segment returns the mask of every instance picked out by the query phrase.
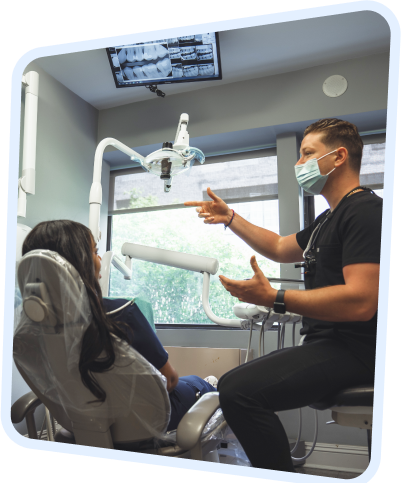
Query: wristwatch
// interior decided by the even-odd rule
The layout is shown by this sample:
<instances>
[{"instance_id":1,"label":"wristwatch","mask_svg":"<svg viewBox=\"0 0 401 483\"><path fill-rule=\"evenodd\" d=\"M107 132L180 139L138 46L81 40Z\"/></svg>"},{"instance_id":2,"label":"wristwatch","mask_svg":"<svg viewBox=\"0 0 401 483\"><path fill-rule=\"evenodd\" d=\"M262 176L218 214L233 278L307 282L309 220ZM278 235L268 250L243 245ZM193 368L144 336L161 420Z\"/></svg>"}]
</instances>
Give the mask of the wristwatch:
<instances>
[{"instance_id":1,"label":"wristwatch","mask_svg":"<svg viewBox=\"0 0 401 483\"><path fill-rule=\"evenodd\" d=\"M286 312L286 306L284 302L284 298L285 290L278 290L275 302L273 308L276 313L283 314Z\"/></svg>"}]
</instances>

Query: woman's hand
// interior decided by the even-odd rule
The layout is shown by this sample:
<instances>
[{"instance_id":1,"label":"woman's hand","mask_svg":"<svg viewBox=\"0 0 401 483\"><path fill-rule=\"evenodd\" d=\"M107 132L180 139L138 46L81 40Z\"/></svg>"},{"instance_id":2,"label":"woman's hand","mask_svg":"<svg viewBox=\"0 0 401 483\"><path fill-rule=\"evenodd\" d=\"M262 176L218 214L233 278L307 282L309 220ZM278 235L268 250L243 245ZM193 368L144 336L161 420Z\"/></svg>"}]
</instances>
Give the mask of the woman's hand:
<instances>
[{"instance_id":1,"label":"woman's hand","mask_svg":"<svg viewBox=\"0 0 401 483\"><path fill-rule=\"evenodd\" d=\"M196 211L199 212L198 217L204 219L204 223L209 224L222 224L228 225L232 217L233 212L223 200L213 193L211 189L208 186L207 191L208 195L213 201L193 201L185 202L184 205L189 206L197 206Z\"/></svg>"},{"instance_id":2,"label":"woman's hand","mask_svg":"<svg viewBox=\"0 0 401 483\"><path fill-rule=\"evenodd\" d=\"M261 306L272 307L276 298L277 291L271 287L270 283L257 264L255 256L251 256L250 263L254 273L253 279L237 281L229 279L221 275L219 277L220 281L224 287L233 297L237 297L242 302L246 302Z\"/></svg>"}]
</instances>

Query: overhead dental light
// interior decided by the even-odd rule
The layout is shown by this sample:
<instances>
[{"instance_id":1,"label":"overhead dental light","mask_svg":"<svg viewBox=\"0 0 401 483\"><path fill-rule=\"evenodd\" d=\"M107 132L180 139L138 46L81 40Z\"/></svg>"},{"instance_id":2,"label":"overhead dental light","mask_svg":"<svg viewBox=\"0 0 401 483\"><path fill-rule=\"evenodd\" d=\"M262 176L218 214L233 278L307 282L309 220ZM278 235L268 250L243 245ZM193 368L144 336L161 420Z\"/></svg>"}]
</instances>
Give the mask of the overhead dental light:
<instances>
[{"instance_id":1,"label":"overhead dental light","mask_svg":"<svg viewBox=\"0 0 401 483\"><path fill-rule=\"evenodd\" d=\"M101 179L103 154L106 147L110 145L130 156L131 160L137 162L147 171L160 177L164 182L164 192L170 192L173 177L190 169L197 160L203 165L205 158L203 152L196 148L189 146L189 134L187 130L189 119L188 114L182 113L180 118L174 143L164 143L162 149L156 151L150 154L145 158L135 151L114 138L105 138L98 145L95 154L94 165L93 182L91 188L89 200L90 207L89 222L89 227L97 244L101 237L100 226L100 209L102 202L102 192Z\"/></svg>"},{"instance_id":2,"label":"overhead dental light","mask_svg":"<svg viewBox=\"0 0 401 483\"><path fill-rule=\"evenodd\" d=\"M190 169L197 160L203 165L205 158L203 152L198 149L189 146L189 134L187 130L189 119L188 114L181 114L174 144L167 142L163 143L162 148L150 154L145 158L132 156L131 160L135 161L142 165L145 170L158 176L164 181L164 191L169 192L171 188L172 178L177 175Z\"/></svg>"}]
</instances>

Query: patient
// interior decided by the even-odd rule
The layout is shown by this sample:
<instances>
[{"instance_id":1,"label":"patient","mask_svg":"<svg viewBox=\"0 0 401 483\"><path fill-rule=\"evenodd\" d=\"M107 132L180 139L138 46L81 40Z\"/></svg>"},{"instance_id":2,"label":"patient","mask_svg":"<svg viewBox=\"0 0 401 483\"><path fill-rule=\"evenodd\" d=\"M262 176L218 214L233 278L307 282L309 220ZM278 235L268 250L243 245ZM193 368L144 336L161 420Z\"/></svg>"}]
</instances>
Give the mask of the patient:
<instances>
[{"instance_id":1,"label":"patient","mask_svg":"<svg viewBox=\"0 0 401 483\"><path fill-rule=\"evenodd\" d=\"M99 401L105 401L107 395L91 374L104 372L111 368L115 359L114 345L115 341L112 334L127 342L166 377L171 407L171 415L167 431L176 429L181 419L197 400L198 396L217 389L198 376L188 376L180 378L168 360L168 355L148 322L136 304L130 305L112 316L108 316L107 312L114 311L126 302L121 300L103 300L99 283L100 259L96 245L90 230L82 224L67 220L56 220L39 223L26 237L22 250L23 255L35 249L46 249L56 252L73 265L80 275L87 291L93 318L83 337L79 365L82 382ZM102 352L102 361L98 359Z\"/></svg>"}]
</instances>

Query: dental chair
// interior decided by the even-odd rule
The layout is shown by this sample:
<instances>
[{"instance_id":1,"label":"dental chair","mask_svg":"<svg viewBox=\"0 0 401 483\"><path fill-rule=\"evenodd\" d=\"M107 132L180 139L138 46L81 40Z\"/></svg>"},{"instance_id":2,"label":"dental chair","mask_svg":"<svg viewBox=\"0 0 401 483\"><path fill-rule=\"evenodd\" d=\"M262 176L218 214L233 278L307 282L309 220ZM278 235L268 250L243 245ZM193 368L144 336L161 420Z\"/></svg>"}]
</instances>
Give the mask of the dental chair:
<instances>
[{"instance_id":1,"label":"dental chair","mask_svg":"<svg viewBox=\"0 0 401 483\"><path fill-rule=\"evenodd\" d=\"M110 370L102 373L94 373L96 380L106 393L106 401L91 403L96 398L82 383L78 366L80 358L81 340L91 321L91 311L85 287L76 269L58 254L48 250L35 250L23 256L18 267L18 281L23 301L23 305L14 337L14 359L18 370L32 391L14 403L11 413L13 423L17 423L26 418L29 438L37 439L37 434L33 416L36 409L42 402L62 428L54 436L54 441L59 442L203 460L218 461L213 454L221 439L226 423L219 409L219 396L217 392L205 394L188 412L181 421L176 431L166 432L170 415L170 405L165 378L151 364L129 345L116 337L115 351L116 359Z\"/></svg>"},{"instance_id":2,"label":"dental chair","mask_svg":"<svg viewBox=\"0 0 401 483\"><path fill-rule=\"evenodd\" d=\"M371 458L371 446L372 424L373 407L374 389L374 385L359 386L348 388L332 394L317 402L313 403L310 407L317 410L322 410L331 409L333 420L326 424L337 424L343 426L353 427L367 430L369 463Z\"/></svg>"}]
</instances>

